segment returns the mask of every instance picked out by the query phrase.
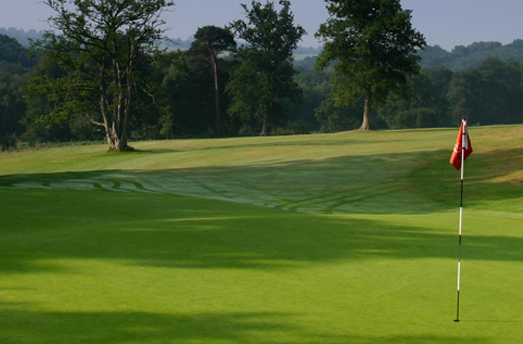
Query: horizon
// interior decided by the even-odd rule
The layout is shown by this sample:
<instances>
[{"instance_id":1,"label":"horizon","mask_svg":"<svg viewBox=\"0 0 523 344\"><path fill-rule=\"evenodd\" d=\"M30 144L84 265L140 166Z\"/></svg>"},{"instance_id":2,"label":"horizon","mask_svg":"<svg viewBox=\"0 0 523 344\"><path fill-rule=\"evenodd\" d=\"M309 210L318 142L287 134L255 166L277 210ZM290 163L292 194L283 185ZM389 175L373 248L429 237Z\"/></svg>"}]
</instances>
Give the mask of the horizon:
<instances>
[{"instance_id":1,"label":"horizon","mask_svg":"<svg viewBox=\"0 0 523 344\"><path fill-rule=\"evenodd\" d=\"M457 45L450 48L445 47L438 44L427 44L427 47L435 47L440 48L450 53L452 53L456 48L461 47L469 47L475 44L488 43L498 43L504 46L510 45L523 40L523 36L520 38L515 38L511 41L503 42L499 41L481 40L474 41L466 44L461 45ZM4 30L7 31L12 30L21 31L27 33L31 33L33 32L39 34L45 32L45 30L27 29L15 27L0 27L0 30ZM165 36L165 39L173 41L180 41L183 43L190 43L195 38L191 37L183 38L184 37L169 36ZM319 45L313 46L300 44L296 49L308 49L321 50L323 46Z\"/></svg>"},{"instance_id":2,"label":"horizon","mask_svg":"<svg viewBox=\"0 0 523 344\"><path fill-rule=\"evenodd\" d=\"M413 26L426 36L429 45L438 46L450 52L457 46L465 46L478 42L499 42L505 45L522 38L523 27L518 14L523 12L523 2L516 0L505 0L502 7L487 0L463 0L458 3L451 0L442 0L437 3L422 2L413 0L402 0L404 8L412 10ZM219 3L211 0L175 0L175 6L166 12L166 36L172 39L190 40L197 28L204 25L215 25L222 26L243 15L241 4L244 0L223 0ZM8 10L0 11L0 27L27 30L45 31L50 28L46 20L52 12L39 0L9 0ZM300 47L321 47L321 43L313 37L319 26L327 17L324 1L313 2L302 0L296 0L292 3L297 23L303 26L308 33L300 43Z\"/></svg>"},{"instance_id":3,"label":"horizon","mask_svg":"<svg viewBox=\"0 0 523 344\"><path fill-rule=\"evenodd\" d=\"M511 41L505 42L484 40L480 40L471 42L467 44L461 45L457 45L451 48L447 48L438 44L429 44L426 46L434 47L438 47L450 53L458 47L468 47L474 44L483 43L498 43L504 46L510 45L517 41L523 40L523 36L520 38L515 38ZM0 25L0 30L6 30L6 31L14 29L14 30L21 31L28 33L32 32L41 33L45 32L45 30L28 29L13 27L1 27ZM187 38L171 36L164 37L168 40L176 41L177 40L187 43L191 43L194 37L187 37ZM297 49L310 49L321 50L323 46L319 45L313 46L308 45L300 44Z\"/></svg>"}]
</instances>

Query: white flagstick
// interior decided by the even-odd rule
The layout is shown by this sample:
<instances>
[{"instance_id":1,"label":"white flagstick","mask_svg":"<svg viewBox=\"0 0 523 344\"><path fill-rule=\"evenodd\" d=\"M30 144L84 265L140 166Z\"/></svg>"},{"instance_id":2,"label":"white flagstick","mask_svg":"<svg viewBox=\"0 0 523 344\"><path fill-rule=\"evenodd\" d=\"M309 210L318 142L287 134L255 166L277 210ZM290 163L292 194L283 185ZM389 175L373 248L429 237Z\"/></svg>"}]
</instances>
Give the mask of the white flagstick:
<instances>
[{"instance_id":1,"label":"white flagstick","mask_svg":"<svg viewBox=\"0 0 523 344\"><path fill-rule=\"evenodd\" d=\"M458 245L457 268L457 304L456 317L455 322L460 322L460 301L461 279L461 256L463 221L463 215L464 209L463 202L464 180L465 153L465 151L468 147L467 132L466 124L465 120L462 120L462 125L461 150L461 165L460 188L460 205L459 212Z\"/></svg>"}]
</instances>

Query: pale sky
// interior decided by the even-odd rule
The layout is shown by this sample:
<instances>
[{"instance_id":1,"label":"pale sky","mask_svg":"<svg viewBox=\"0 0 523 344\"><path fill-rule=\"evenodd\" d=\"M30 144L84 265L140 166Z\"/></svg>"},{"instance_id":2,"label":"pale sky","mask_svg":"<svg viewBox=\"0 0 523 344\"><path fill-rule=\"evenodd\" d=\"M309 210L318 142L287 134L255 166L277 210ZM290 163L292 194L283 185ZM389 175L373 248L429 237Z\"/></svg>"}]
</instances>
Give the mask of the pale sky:
<instances>
[{"instance_id":1,"label":"pale sky","mask_svg":"<svg viewBox=\"0 0 523 344\"><path fill-rule=\"evenodd\" d=\"M437 44L449 50L456 45L465 45L477 41L497 41L508 43L518 38L523 38L523 0L403 0L404 7L412 9L415 27L425 34L430 45ZM240 6L246 0L174 0L176 6L165 15L169 37L191 38L198 26L211 24L224 25L242 16L242 10ZM40 30L48 28L46 20L50 13L41 0L0 0L0 27L11 27ZM308 31L308 36L303 39L302 46L319 45L313 35L327 16L323 0L293 0L292 2L297 21Z\"/></svg>"}]
</instances>

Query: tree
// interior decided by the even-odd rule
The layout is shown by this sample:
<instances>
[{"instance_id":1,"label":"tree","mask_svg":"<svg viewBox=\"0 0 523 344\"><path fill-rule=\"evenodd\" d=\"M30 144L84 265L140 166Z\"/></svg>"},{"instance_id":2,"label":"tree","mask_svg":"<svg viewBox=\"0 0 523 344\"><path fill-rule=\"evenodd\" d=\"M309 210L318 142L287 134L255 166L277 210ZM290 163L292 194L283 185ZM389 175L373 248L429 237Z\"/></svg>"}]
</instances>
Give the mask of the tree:
<instances>
[{"instance_id":1,"label":"tree","mask_svg":"<svg viewBox=\"0 0 523 344\"><path fill-rule=\"evenodd\" d=\"M280 117L286 102L290 99L296 99L300 93L298 86L294 80L293 53L305 32L301 26L294 24L294 16L291 10L290 0L278 0L279 8L278 10L274 1L268 1L264 4L256 0L252 0L250 6L242 4L247 18L243 20L237 20L232 24L232 28L239 38L246 42L246 45L240 48L237 57L241 63L234 72L228 89L233 98L230 110L235 115L246 118L250 118L257 125L261 125L260 135L266 135L274 121Z\"/></svg>"},{"instance_id":2,"label":"tree","mask_svg":"<svg viewBox=\"0 0 523 344\"><path fill-rule=\"evenodd\" d=\"M214 86L215 110L215 129L217 135L222 135L223 127L221 112L221 104L220 100L221 96L221 91L219 78L220 74L219 63L219 55L228 51L233 51L236 47L234 36L229 29L212 26L205 26L198 29L196 33L190 51L196 54L200 53L205 56L211 66Z\"/></svg>"},{"instance_id":3,"label":"tree","mask_svg":"<svg viewBox=\"0 0 523 344\"><path fill-rule=\"evenodd\" d=\"M81 140L94 139L95 128L89 122L97 112L96 102L97 98L96 87L91 78L85 78L81 69L90 70L89 62L84 59L86 55L75 52L77 49L73 42L65 40L52 34L46 34L31 47L31 53L39 57L38 62L32 69L24 86L24 95L26 106L26 112L24 118L25 131L23 139L32 143L39 142ZM69 53L63 54L63 50Z\"/></svg>"},{"instance_id":4,"label":"tree","mask_svg":"<svg viewBox=\"0 0 523 344\"><path fill-rule=\"evenodd\" d=\"M163 32L162 27L164 23L161 17L162 10L173 4L168 0L135 0L117 1L95 0L45 0L46 4L54 11L55 15L49 19L54 27L62 34L64 39L75 43L74 45L82 55L90 69L84 73L82 77L94 80L97 86L99 114L100 119L91 119L92 123L103 128L110 150L123 151L132 149L128 146L129 134L128 130L135 85L136 69L140 58L155 49L155 45L161 37ZM68 50L62 54L69 54Z\"/></svg>"},{"instance_id":5,"label":"tree","mask_svg":"<svg viewBox=\"0 0 523 344\"><path fill-rule=\"evenodd\" d=\"M505 62L495 59L487 59L479 67L455 74L450 86L448 95L451 106L451 112L455 119L465 117L474 123L481 124L518 123L523 119L523 73L519 64Z\"/></svg>"},{"instance_id":6,"label":"tree","mask_svg":"<svg viewBox=\"0 0 523 344\"><path fill-rule=\"evenodd\" d=\"M207 137L216 133L214 128L215 110L214 90L212 73L209 73L209 64L207 59L200 54L196 56L190 51L182 51L178 50L162 55L157 72L161 74L158 80L163 96L165 105L168 109L162 117L162 132L171 136ZM226 99L221 99L222 105L227 105Z\"/></svg>"},{"instance_id":7,"label":"tree","mask_svg":"<svg viewBox=\"0 0 523 344\"><path fill-rule=\"evenodd\" d=\"M335 72L340 75L336 87L342 89L338 93L347 103L363 97L364 107L361 129L366 130L370 129L369 116L373 104L382 102L390 91L402 87L406 84L409 75L416 74L419 70L419 49L423 48L426 44L424 36L413 28L411 22L411 11L402 9L400 0L326 0L330 16L326 23L322 24L317 34L325 43L325 47L318 61L319 67L324 68L335 62Z\"/></svg>"}]
</instances>

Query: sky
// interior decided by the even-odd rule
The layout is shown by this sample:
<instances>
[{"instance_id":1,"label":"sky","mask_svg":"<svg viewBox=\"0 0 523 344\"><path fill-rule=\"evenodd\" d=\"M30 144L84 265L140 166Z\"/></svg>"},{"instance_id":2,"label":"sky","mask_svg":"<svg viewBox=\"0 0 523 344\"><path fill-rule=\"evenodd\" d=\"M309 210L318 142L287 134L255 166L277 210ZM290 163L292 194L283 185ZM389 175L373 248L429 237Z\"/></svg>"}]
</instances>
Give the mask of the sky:
<instances>
[{"instance_id":1,"label":"sky","mask_svg":"<svg viewBox=\"0 0 523 344\"><path fill-rule=\"evenodd\" d=\"M418 30L424 33L429 44L442 46L443 48L450 49L457 45L467 45L476 41L499 41L503 43L509 43L518 38L523 38L523 0L401 0L404 7L413 10L413 23ZM174 0L176 5L165 14L169 37L189 39L199 26L212 24L222 26L243 15L240 5L247 0ZM11 27L40 30L49 28L45 19L51 14L41 0L0 0L0 27ZM319 26L327 17L323 0L291 0L296 19L308 32L301 45L306 46L319 46L314 36Z\"/></svg>"}]
</instances>

